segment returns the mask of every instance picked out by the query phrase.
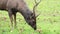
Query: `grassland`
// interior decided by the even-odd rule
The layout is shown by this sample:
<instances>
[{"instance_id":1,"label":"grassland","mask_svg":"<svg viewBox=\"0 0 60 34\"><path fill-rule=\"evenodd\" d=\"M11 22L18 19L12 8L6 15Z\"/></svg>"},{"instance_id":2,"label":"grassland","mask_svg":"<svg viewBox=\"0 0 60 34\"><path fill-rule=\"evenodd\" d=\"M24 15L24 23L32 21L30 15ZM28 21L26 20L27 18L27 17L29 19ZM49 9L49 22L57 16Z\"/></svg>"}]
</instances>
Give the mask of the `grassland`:
<instances>
[{"instance_id":1,"label":"grassland","mask_svg":"<svg viewBox=\"0 0 60 34\"><path fill-rule=\"evenodd\" d=\"M7 12L3 10L4 11L0 10L0 34L60 34L60 0L41 0L41 2L37 8L37 12L35 13L40 13L40 14L37 18L37 29L40 29L42 31L40 33L36 31L33 30L25 21L23 17L20 13L17 13L17 29L13 29L15 30L13 32L9 32L10 28L9 24L10 26L10 20ZM26 2L29 8L32 10L33 6L34 6L34 1L32 0L26 0ZM26 23L26 24L25 25L25 23Z\"/></svg>"}]
</instances>

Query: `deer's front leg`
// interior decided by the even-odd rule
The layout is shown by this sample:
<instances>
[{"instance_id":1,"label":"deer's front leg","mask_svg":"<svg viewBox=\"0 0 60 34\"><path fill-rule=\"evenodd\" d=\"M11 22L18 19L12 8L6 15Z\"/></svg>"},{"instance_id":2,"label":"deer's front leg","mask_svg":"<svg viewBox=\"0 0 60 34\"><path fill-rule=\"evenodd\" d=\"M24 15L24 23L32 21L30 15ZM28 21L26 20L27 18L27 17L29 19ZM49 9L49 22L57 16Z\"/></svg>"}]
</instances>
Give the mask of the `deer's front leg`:
<instances>
[{"instance_id":1,"label":"deer's front leg","mask_svg":"<svg viewBox=\"0 0 60 34\"><path fill-rule=\"evenodd\" d=\"M14 28L17 28L16 17L16 12L14 15Z\"/></svg>"},{"instance_id":2,"label":"deer's front leg","mask_svg":"<svg viewBox=\"0 0 60 34\"><path fill-rule=\"evenodd\" d=\"M13 26L13 15L11 10L8 11L10 12L8 12L11 23L10 22L11 33L13 29L14 29Z\"/></svg>"}]
</instances>

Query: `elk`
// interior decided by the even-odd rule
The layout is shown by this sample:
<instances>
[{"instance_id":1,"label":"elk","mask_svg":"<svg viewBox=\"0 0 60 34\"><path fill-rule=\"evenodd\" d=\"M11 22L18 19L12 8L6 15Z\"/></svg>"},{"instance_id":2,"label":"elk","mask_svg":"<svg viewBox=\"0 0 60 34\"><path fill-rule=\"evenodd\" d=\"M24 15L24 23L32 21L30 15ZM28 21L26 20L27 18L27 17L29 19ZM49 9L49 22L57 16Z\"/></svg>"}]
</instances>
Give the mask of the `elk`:
<instances>
[{"instance_id":1,"label":"elk","mask_svg":"<svg viewBox=\"0 0 60 34\"><path fill-rule=\"evenodd\" d=\"M0 0L0 10L6 10L8 13L11 23L11 24L10 26L12 31L13 27L13 21L14 23L14 28L18 27L15 25L17 24L16 21L16 14L17 12L21 13L21 14L24 18L25 20L28 24L29 25L35 30L37 29L36 24L36 17L35 12L35 8L39 5L40 1L38 2L36 2L36 0L35 1L36 5L34 5L33 10L33 12L29 9L26 3L26 2L23 1L25 0ZM13 17L14 17L14 18L13 19Z\"/></svg>"}]
</instances>

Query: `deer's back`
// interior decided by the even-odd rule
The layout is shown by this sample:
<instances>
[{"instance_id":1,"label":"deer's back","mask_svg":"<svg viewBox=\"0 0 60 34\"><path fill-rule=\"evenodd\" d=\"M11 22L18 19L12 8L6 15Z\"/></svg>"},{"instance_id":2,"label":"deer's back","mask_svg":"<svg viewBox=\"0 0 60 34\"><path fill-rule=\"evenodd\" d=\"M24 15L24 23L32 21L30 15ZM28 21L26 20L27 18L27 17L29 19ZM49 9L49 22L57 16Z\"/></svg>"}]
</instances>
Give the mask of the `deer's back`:
<instances>
[{"instance_id":1,"label":"deer's back","mask_svg":"<svg viewBox=\"0 0 60 34\"><path fill-rule=\"evenodd\" d=\"M7 1L9 0L0 0L0 9L5 9L6 7Z\"/></svg>"},{"instance_id":2,"label":"deer's back","mask_svg":"<svg viewBox=\"0 0 60 34\"><path fill-rule=\"evenodd\" d=\"M25 2L23 1L25 0L0 0L0 9L6 9L6 7L8 11L9 8L15 8L19 10L21 9L25 11L25 10L29 9L28 8Z\"/></svg>"}]
</instances>

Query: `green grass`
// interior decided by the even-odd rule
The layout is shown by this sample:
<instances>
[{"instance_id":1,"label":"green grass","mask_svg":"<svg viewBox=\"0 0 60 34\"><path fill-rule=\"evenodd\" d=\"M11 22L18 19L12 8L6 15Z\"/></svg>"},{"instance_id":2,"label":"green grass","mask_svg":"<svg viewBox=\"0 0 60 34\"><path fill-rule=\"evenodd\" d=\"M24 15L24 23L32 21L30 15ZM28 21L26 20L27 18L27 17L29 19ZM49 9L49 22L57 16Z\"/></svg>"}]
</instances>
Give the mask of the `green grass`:
<instances>
[{"instance_id":1,"label":"green grass","mask_svg":"<svg viewBox=\"0 0 60 34\"><path fill-rule=\"evenodd\" d=\"M33 30L25 21L23 17L20 13L17 13L17 29L14 29L13 32L9 32L10 28L9 24L10 26L10 20L7 12L5 11L1 11L0 9L0 34L60 34L60 0L41 0L41 2L37 8L37 12L35 13L40 13L40 14L37 18L37 29L40 29L42 31L40 33L36 31ZM32 9L34 5L34 1L32 0L26 0L26 2L29 8L32 10ZM26 23L26 24L25 25L25 23Z\"/></svg>"}]
</instances>

